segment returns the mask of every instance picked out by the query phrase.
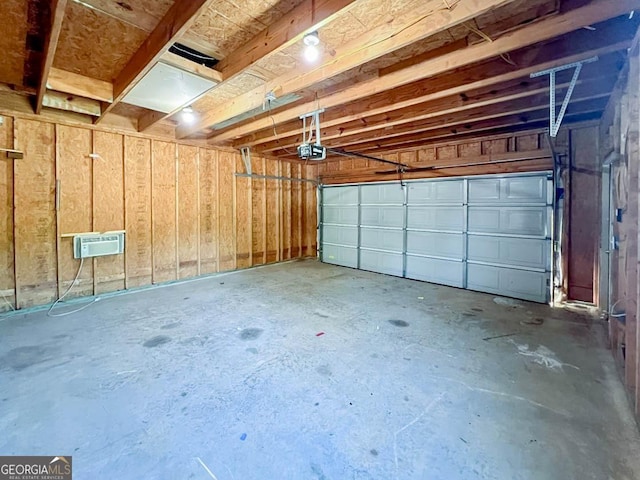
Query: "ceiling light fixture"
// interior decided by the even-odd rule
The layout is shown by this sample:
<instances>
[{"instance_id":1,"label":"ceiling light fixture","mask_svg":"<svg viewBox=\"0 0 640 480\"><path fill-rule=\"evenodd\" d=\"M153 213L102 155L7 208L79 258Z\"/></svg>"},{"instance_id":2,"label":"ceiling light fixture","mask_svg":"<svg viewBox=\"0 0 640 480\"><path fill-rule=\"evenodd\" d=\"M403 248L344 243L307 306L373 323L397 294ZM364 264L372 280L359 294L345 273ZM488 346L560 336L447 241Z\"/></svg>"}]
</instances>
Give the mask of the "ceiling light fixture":
<instances>
[{"instance_id":1,"label":"ceiling light fixture","mask_svg":"<svg viewBox=\"0 0 640 480\"><path fill-rule=\"evenodd\" d=\"M319 50L318 46L320 42L320 40L317 32L310 32L304 36L303 41L305 45L304 55L305 59L309 62L313 62L317 60L319 56Z\"/></svg>"},{"instance_id":2,"label":"ceiling light fixture","mask_svg":"<svg viewBox=\"0 0 640 480\"><path fill-rule=\"evenodd\" d=\"M184 108L183 107L181 117L184 123L191 124L195 121L195 116L193 108L190 106L188 106Z\"/></svg>"}]
</instances>

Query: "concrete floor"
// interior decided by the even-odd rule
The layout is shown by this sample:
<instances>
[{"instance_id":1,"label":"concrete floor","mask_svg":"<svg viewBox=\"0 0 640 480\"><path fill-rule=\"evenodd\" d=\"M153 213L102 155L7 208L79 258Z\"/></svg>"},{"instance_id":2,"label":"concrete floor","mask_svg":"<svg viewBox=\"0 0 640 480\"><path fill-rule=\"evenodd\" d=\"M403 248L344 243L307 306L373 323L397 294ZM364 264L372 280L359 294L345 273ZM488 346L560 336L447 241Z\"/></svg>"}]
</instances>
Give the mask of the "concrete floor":
<instances>
[{"instance_id":1,"label":"concrete floor","mask_svg":"<svg viewBox=\"0 0 640 480\"><path fill-rule=\"evenodd\" d=\"M50 319L42 312L16 315L0 321L0 454L73 455L74 478L81 479L403 479L640 479L640 438L604 338L604 325L581 315L535 304L306 261L277 265L104 299L79 314Z\"/></svg>"}]
</instances>

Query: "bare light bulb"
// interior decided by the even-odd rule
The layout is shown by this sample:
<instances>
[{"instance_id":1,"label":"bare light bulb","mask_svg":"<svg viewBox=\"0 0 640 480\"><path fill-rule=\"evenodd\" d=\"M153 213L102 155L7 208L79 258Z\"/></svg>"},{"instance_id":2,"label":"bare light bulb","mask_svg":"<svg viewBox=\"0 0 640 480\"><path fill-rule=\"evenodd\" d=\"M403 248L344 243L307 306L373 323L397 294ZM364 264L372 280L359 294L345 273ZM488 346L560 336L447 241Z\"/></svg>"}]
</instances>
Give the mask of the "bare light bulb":
<instances>
[{"instance_id":1,"label":"bare light bulb","mask_svg":"<svg viewBox=\"0 0 640 480\"><path fill-rule=\"evenodd\" d=\"M188 124L192 124L195 120L195 115L192 107L185 107L182 111L181 115L182 121Z\"/></svg>"},{"instance_id":2,"label":"bare light bulb","mask_svg":"<svg viewBox=\"0 0 640 480\"><path fill-rule=\"evenodd\" d=\"M316 61L319 57L319 51L318 47L320 40L317 32L311 32L304 36L303 41L306 47L305 47L303 55L308 62L312 62Z\"/></svg>"},{"instance_id":3,"label":"bare light bulb","mask_svg":"<svg viewBox=\"0 0 640 480\"><path fill-rule=\"evenodd\" d=\"M319 55L318 47L313 45L309 45L305 47L304 52L304 57L307 62L314 62L318 59Z\"/></svg>"}]
</instances>

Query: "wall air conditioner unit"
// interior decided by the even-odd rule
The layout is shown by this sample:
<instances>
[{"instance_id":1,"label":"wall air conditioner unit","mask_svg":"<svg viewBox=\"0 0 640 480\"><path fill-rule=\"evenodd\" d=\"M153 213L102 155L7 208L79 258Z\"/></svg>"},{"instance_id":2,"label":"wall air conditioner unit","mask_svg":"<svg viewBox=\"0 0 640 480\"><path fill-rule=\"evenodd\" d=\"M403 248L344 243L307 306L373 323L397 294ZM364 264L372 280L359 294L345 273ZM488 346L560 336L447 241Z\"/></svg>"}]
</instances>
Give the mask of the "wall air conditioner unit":
<instances>
[{"instance_id":1,"label":"wall air conditioner unit","mask_svg":"<svg viewBox=\"0 0 640 480\"><path fill-rule=\"evenodd\" d=\"M83 234L74 236L74 259L102 256L120 254L124 252L124 232L112 232L101 234Z\"/></svg>"}]
</instances>

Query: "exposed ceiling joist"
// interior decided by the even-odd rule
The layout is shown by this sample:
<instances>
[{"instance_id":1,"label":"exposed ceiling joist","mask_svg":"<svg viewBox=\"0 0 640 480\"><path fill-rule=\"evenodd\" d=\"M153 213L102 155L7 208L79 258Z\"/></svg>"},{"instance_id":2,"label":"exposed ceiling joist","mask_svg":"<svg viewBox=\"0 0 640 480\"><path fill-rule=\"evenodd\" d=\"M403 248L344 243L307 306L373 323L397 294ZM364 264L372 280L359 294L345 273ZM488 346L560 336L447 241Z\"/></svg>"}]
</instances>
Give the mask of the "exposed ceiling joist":
<instances>
[{"instance_id":1,"label":"exposed ceiling joist","mask_svg":"<svg viewBox=\"0 0 640 480\"><path fill-rule=\"evenodd\" d=\"M279 96L300 91L324 80L366 63L410 44L474 18L495 8L506 5L514 0L485 0L481 3L474 0L459 0L451 10L444 9L441 0L431 0L422 3L419 12L414 8L386 23L382 24L368 32L363 36L336 49L335 55L325 59L318 66L307 72L291 71L260 87L237 97L220 108L204 114L202 119L193 126L184 126L178 129L177 134L180 138L184 138L210 126L258 107L263 103L265 92L274 91Z\"/></svg>"},{"instance_id":2,"label":"exposed ceiling joist","mask_svg":"<svg viewBox=\"0 0 640 480\"><path fill-rule=\"evenodd\" d=\"M102 115L96 120L96 124L104 119L105 115L111 111L113 107L123 99L126 95L144 76L170 47L181 37L207 7L212 0L177 0L171 7L151 33L132 57L114 81L114 101L104 107Z\"/></svg>"},{"instance_id":3,"label":"exposed ceiling joist","mask_svg":"<svg viewBox=\"0 0 640 480\"><path fill-rule=\"evenodd\" d=\"M421 104L404 109L368 117L362 122L357 121L349 122L336 126L322 129L323 144L329 145L333 142L347 142L356 137L375 138L385 135L397 134L408 126L413 129L437 123L439 118L498 105L512 106L517 102L544 105L548 97L548 85L543 81L534 82L524 87L519 80L474 91L469 91L465 97L455 96L445 97L437 101ZM615 69L613 73L606 77L596 76L586 77L579 81L580 89L583 93L587 91L606 95L616 80ZM294 147L301 142L299 128L296 136L265 143L256 148L262 152L269 152ZM558 89L567 88L570 84L568 80L557 84Z\"/></svg>"},{"instance_id":4,"label":"exposed ceiling joist","mask_svg":"<svg viewBox=\"0 0 640 480\"><path fill-rule=\"evenodd\" d=\"M35 101L34 110L36 114L41 113L42 103L47 87L47 81L53 62L59 39L65 12L67 0L53 0L51 3L50 17L51 21L45 40L45 46L42 61L38 86Z\"/></svg>"},{"instance_id":5,"label":"exposed ceiling joist","mask_svg":"<svg viewBox=\"0 0 640 480\"><path fill-rule=\"evenodd\" d=\"M236 138L268 126L269 122L279 123L294 119L299 115L314 109L319 105L324 108L334 107L370 96L382 91L388 91L421 79L431 78L436 75L501 55L581 29L585 25L595 24L627 13L632 10L640 9L640 0L594 0L586 5L563 14L548 18L543 21L512 31L490 42L481 43L433 58L428 59L400 70L391 72L383 77L378 77L363 81L334 94L325 97L316 102L309 102L276 114L271 118L254 121L238 127L219 135L214 135L211 140L214 143ZM178 134L189 132L184 130ZM516 75L522 75L523 70Z\"/></svg>"},{"instance_id":6,"label":"exposed ceiling joist","mask_svg":"<svg viewBox=\"0 0 640 480\"><path fill-rule=\"evenodd\" d=\"M623 40L603 47L597 39L576 38L573 52L568 52L555 42L538 48L534 51L526 51L511 57L517 65L528 64L529 66L516 70L501 59L481 64L438 78L436 82L424 81L407 85L390 92L384 92L358 102L354 102L325 112L322 119L323 135L331 136L330 128L334 127L341 133L349 122L360 121L361 128L366 128L369 124L368 118L385 114L392 115L396 111L450 97L470 98L470 92L524 79L528 85L530 73L597 55L604 56L612 52L623 51L629 46L630 40ZM241 144L269 150L268 144L276 140L271 119L267 118L253 122L257 127L269 122L262 130L241 138L234 142L234 146ZM276 133L281 144L287 145L287 137L298 135L300 128L299 122L294 121L278 126ZM231 129L222 133L219 138L225 139L229 136L236 136ZM276 124L287 112L273 114ZM535 57L536 63L532 63L525 57ZM242 126L232 130L238 131Z\"/></svg>"},{"instance_id":7,"label":"exposed ceiling joist","mask_svg":"<svg viewBox=\"0 0 640 480\"><path fill-rule=\"evenodd\" d=\"M441 124L425 129L379 139L369 138L354 143L346 142L346 147L361 152L384 149L389 150L403 149L413 143L431 141L435 138L450 137L458 137L462 134L482 133L500 128L506 128L520 125L529 128L533 128L539 125L531 125L538 120L542 122L539 126L545 126L544 122L548 122L548 105L525 106L519 105L518 108L510 109L504 108L494 113L485 110L472 115L459 116L450 118ZM578 99L568 108L567 118L580 114L595 112L600 112L606 103L607 96L598 96L594 98Z\"/></svg>"},{"instance_id":8,"label":"exposed ceiling joist","mask_svg":"<svg viewBox=\"0 0 640 480\"><path fill-rule=\"evenodd\" d=\"M300 40L306 33L319 29L338 15L343 13L359 0L307 0L292 10L229 55L217 64L215 72L217 82L227 81L245 71L257 61L283 49ZM143 131L147 130L157 123L177 113L180 109L165 113L152 111L146 113L138 120L138 130ZM193 71L193 62L189 62L168 51L162 58L170 63L198 74L206 72ZM199 70L205 68L197 66Z\"/></svg>"},{"instance_id":9,"label":"exposed ceiling joist","mask_svg":"<svg viewBox=\"0 0 640 480\"><path fill-rule=\"evenodd\" d=\"M166 63L203 77L218 83L223 82L223 77L222 73L212 68L207 67L203 65L200 65L194 62L169 51L167 51L159 58L162 62Z\"/></svg>"},{"instance_id":10,"label":"exposed ceiling joist","mask_svg":"<svg viewBox=\"0 0 640 480\"><path fill-rule=\"evenodd\" d=\"M281 17L274 23L260 32L249 41L220 61L216 68L221 71L226 81L245 70L260 59L283 49L301 40L305 34L321 28L339 15L343 14L360 0L305 0L288 13Z\"/></svg>"},{"instance_id":11,"label":"exposed ceiling joist","mask_svg":"<svg viewBox=\"0 0 640 480\"><path fill-rule=\"evenodd\" d=\"M101 105L99 101L87 98L73 96L68 94L55 91L47 91L43 98L42 106L52 108L98 117L101 113Z\"/></svg>"},{"instance_id":12,"label":"exposed ceiling joist","mask_svg":"<svg viewBox=\"0 0 640 480\"><path fill-rule=\"evenodd\" d=\"M47 82L48 89L80 96L104 102L111 102L113 99L113 85L109 82L104 81L88 77L53 67L51 67Z\"/></svg>"}]
</instances>

